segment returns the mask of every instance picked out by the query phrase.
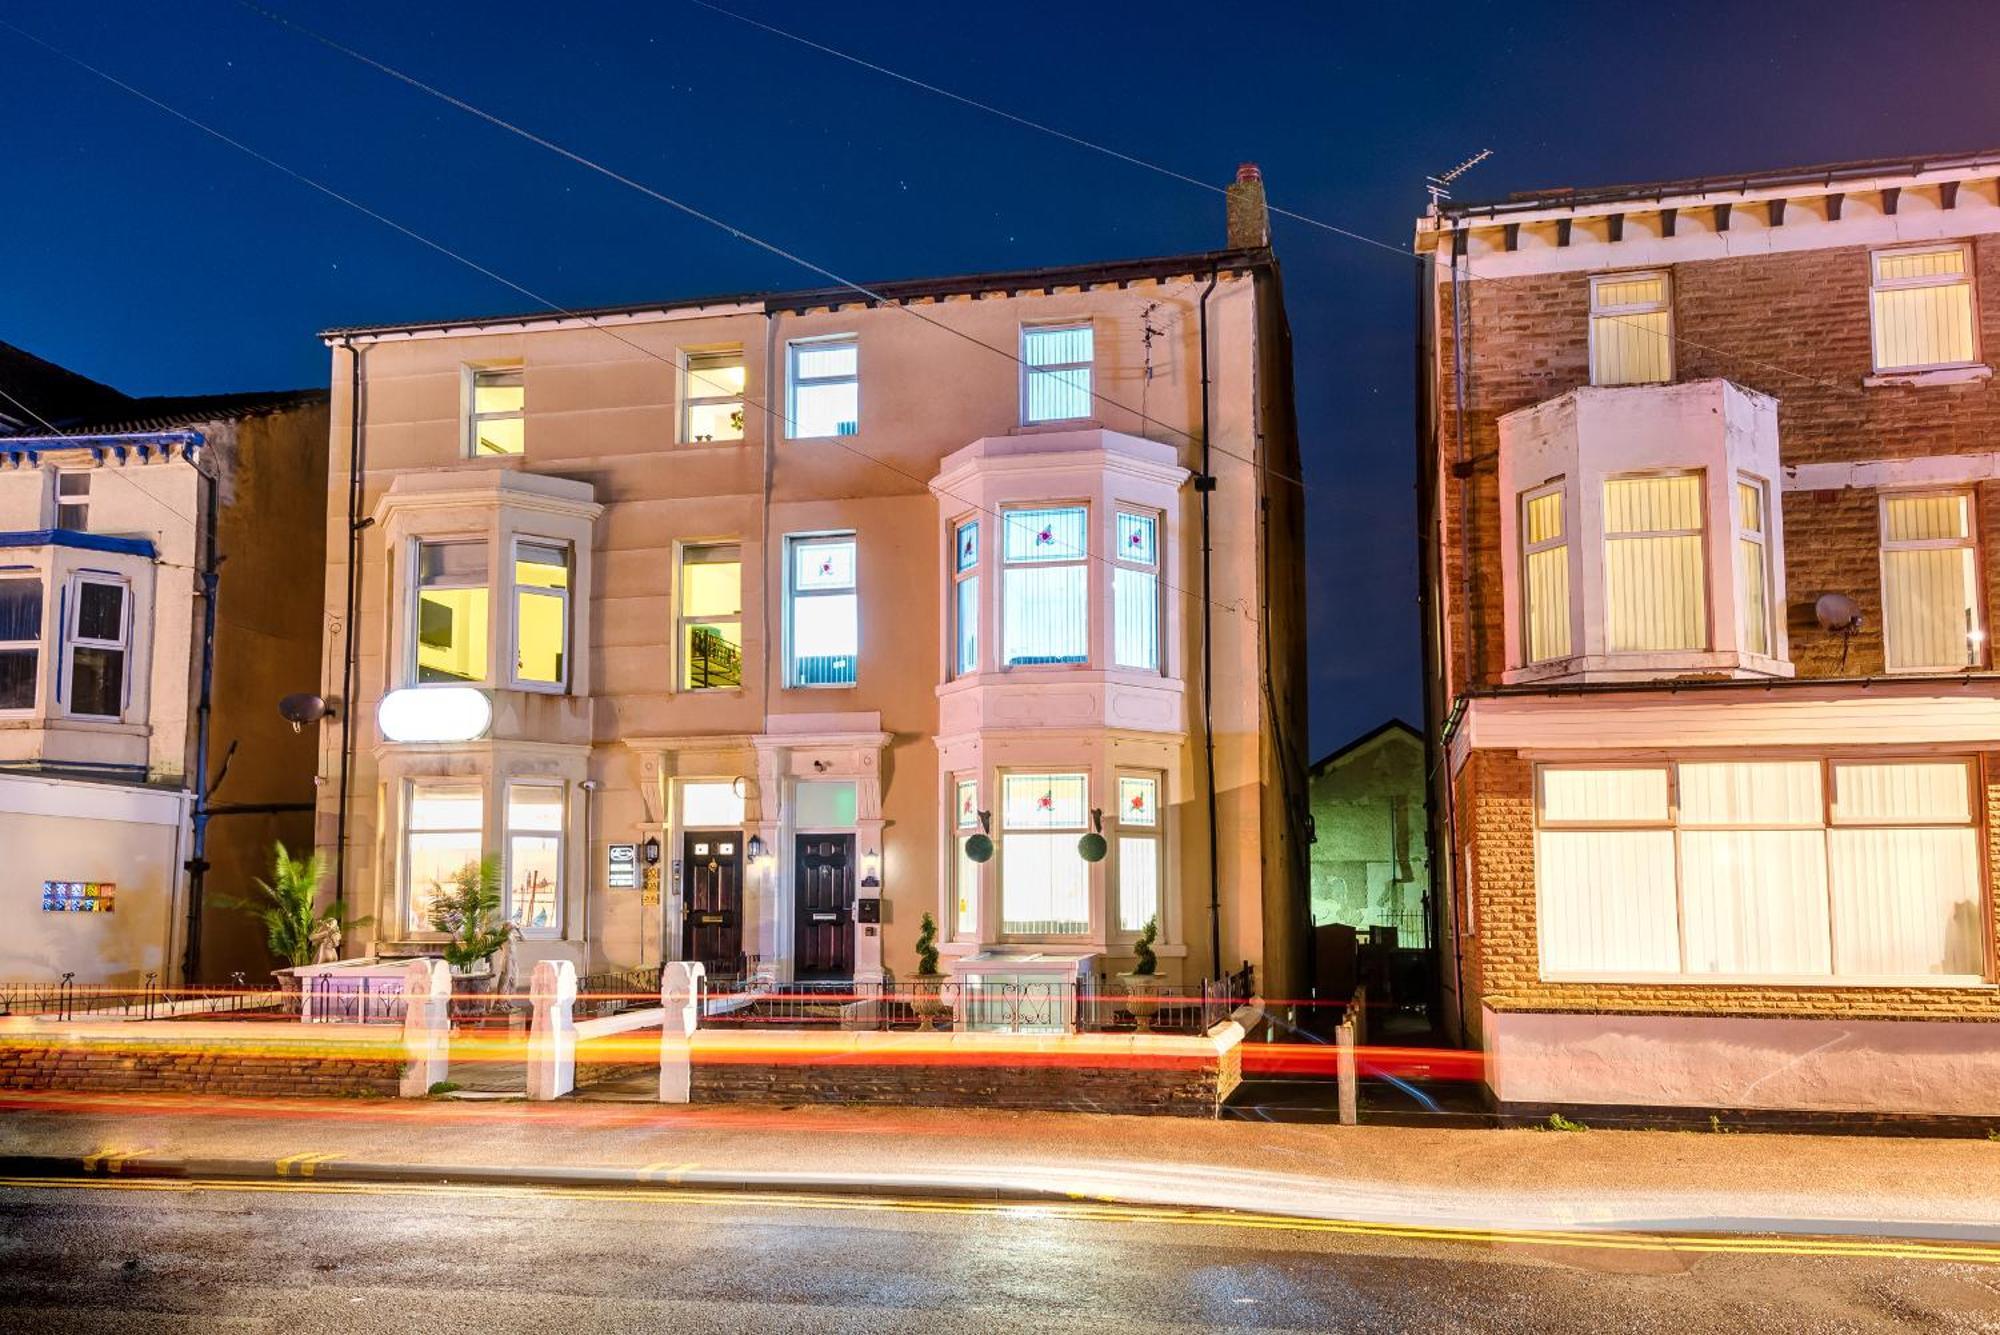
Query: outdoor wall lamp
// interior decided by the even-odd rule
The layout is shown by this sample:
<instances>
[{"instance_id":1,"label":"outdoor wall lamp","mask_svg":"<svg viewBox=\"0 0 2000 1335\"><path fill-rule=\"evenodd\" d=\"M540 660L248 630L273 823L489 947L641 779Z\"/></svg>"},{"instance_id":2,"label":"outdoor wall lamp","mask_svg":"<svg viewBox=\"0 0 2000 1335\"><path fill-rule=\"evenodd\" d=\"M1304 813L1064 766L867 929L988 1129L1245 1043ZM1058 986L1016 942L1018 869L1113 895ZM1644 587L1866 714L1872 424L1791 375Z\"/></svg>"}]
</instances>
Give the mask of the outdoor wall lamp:
<instances>
[{"instance_id":1,"label":"outdoor wall lamp","mask_svg":"<svg viewBox=\"0 0 2000 1335\"><path fill-rule=\"evenodd\" d=\"M655 836L649 836L644 842L642 849L644 858L647 865L657 865L661 858L661 845L659 839Z\"/></svg>"},{"instance_id":2,"label":"outdoor wall lamp","mask_svg":"<svg viewBox=\"0 0 2000 1335\"><path fill-rule=\"evenodd\" d=\"M760 862L765 853L765 846L760 836L754 833L749 836L746 845L746 855L752 863Z\"/></svg>"},{"instance_id":3,"label":"outdoor wall lamp","mask_svg":"<svg viewBox=\"0 0 2000 1335\"><path fill-rule=\"evenodd\" d=\"M862 888L879 888L879 854L875 849L871 849L863 855L863 878L860 883Z\"/></svg>"}]
</instances>

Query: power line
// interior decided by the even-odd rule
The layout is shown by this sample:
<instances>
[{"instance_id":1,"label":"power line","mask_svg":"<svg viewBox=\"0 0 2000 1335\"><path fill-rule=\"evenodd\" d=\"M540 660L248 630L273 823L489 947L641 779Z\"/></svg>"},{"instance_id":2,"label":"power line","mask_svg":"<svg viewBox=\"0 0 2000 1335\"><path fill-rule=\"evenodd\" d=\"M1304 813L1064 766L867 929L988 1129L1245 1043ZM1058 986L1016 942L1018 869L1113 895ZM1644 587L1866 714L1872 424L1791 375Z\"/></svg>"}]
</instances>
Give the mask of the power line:
<instances>
[{"instance_id":1,"label":"power line","mask_svg":"<svg viewBox=\"0 0 2000 1335\"><path fill-rule=\"evenodd\" d=\"M125 483L140 495L192 526L196 523L192 516L178 509L162 497L149 492L117 469L99 469L92 473L101 472ZM0 396L31 417L56 438L68 440L78 439L76 433L65 432L32 407L15 396L4 388L0 388ZM170 562L156 557L157 564L193 569L181 563ZM4 449L10 437L0 436L0 449Z\"/></svg>"}]
</instances>

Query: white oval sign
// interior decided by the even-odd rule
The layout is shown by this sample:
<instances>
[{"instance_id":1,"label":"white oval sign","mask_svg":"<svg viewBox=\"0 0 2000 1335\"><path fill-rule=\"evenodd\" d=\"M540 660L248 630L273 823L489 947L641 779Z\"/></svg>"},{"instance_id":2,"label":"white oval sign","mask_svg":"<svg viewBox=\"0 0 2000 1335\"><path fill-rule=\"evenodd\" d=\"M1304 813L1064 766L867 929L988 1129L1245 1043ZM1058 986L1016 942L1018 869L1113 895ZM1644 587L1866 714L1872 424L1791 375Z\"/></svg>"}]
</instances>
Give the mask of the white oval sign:
<instances>
[{"instance_id":1,"label":"white oval sign","mask_svg":"<svg viewBox=\"0 0 2000 1335\"><path fill-rule=\"evenodd\" d=\"M392 742L431 743L470 741L482 737L490 726L492 715L491 702L483 691L469 686L436 686L398 689L384 696L377 707L378 728L385 739Z\"/></svg>"}]
</instances>

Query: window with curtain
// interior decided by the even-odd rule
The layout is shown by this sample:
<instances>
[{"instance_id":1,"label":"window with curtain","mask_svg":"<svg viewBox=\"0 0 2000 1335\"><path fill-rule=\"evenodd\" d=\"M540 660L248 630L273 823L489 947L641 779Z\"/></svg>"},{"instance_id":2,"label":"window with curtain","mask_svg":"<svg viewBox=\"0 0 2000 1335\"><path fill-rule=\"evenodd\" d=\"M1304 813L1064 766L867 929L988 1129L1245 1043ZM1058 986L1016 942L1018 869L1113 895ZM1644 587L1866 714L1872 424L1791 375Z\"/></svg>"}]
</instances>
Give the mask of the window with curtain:
<instances>
[{"instance_id":1,"label":"window with curtain","mask_svg":"<svg viewBox=\"0 0 2000 1335\"><path fill-rule=\"evenodd\" d=\"M1613 652L1653 652L1707 648L1707 616L1702 548L1703 534L1702 476L1701 472L1609 479L1604 485L1605 586L1608 648Z\"/></svg>"},{"instance_id":2,"label":"window with curtain","mask_svg":"<svg viewBox=\"0 0 2000 1335\"><path fill-rule=\"evenodd\" d=\"M487 679L488 609L488 548L483 541L418 543L415 564L417 573L416 624L412 638L416 680L419 684L481 682Z\"/></svg>"},{"instance_id":3,"label":"window with curtain","mask_svg":"<svg viewBox=\"0 0 2000 1335\"><path fill-rule=\"evenodd\" d=\"M1741 477L1736 486L1737 526L1737 570L1740 642L1747 652L1768 656L1773 652L1773 633L1771 611L1771 572L1768 537L1768 486L1761 478Z\"/></svg>"},{"instance_id":4,"label":"window with curtain","mask_svg":"<svg viewBox=\"0 0 2000 1335\"><path fill-rule=\"evenodd\" d=\"M123 713L128 659L130 592L123 580L98 576L79 576L73 584L67 654L67 711L74 716L102 719L119 719Z\"/></svg>"},{"instance_id":5,"label":"window with curtain","mask_svg":"<svg viewBox=\"0 0 2000 1335\"><path fill-rule=\"evenodd\" d=\"M1047 326L1026 326L1022 328L1023 368L1023 422L1029 424L1089 418L1092 414L1092 383L1094 352L1094 330L1089 323Z\"/></svg>"},{"instance_id":6,"label":"window with curtain","mask_svg":"<svg viewBox=\"0 0 2000 1335\"><path fill-rule=\"evenodd\" d=\"M1113 587L1115 624L1114 663L1119 667L1158 672L1161 668L1161 617L1158 536L1159 521L1157 515L1118 511L1116 521Z\"/></svg>"},{"instance_id":7,"label":"window with curtain","mask_svg":"<svg viewBox=\"0 0 2000 1335\"><path fill-rule=\"evenodd\" d=\"M682 627L678 638L681 654L680 688L686 691L733 688L742 686L741 560L738 544L689 545L681 549L679 601Z\"/></svg>"},{"instance_id":8,"label":"window with curtain","mask_svg":"<svg viewBox=\"0 0 2000 1335\"><path fill-rule=\"evenodd\" d=\"M85 471L62 471L56 475L57 528L72 531L87 531L89 527L89 508L92 485L92 473Z\"/></svg>"},{"instance_id":9,"label":"window with curtain","mask_svg":"<svg viewBox=\"0 0 2000 1335\"><path fill-rule=\"evenodd\" d=\"M1871 257L1872 274L1871 311L1875 370L1882 372L1917 370L1970 364L1977 359L1973 294L1967 245L1945 244L1875 252Z\"/></svg>"},{"instance_id":10,"label":"window with curtain","mask_svg":"<svg viewBox=\"0 0 2000 1335\"><path fill-rule=\"evenodd\" d=\"M564 829L564 788L558 783L510 782L507 787L507 918L529 936L555 936L561 931L562 846Z\"/></svg>"},{"instance_id":11,"label":"window with curtain","mask_svg":"<svg viewBox=\"0 0 2000 1335\"><path fill-rule=\"evenodd\" d=\"M1120 931L1137 934L1143 930L1147 922L1161 914L1162 828L1159 806L1160 779L1157 774L1129 775L1118 776L1118 799L1115 814L1117 833L1118 916Z\"/></svg>"},{"instance_id":12,"label":"window with curtain","mask_svg":"<svg viewBox=\"0 0 2000 1335\"><path fill-rule=\"evenodd\" d=\"M1523 558L1523 646L1528 664L1566 658L1571 652L1571 614L1568 554L1564 509L1565 488L1559 483L1522 494L1520 523Z\"/></svg>"},{"instance_id":13,"label":"window with curtain","mask_svg":"<svg viewBox=\"0 0 2000 1335\"><path fill-rule=\"evenodd\" d=\"M740 346L724 349L684 353L682 439L684 443L711 443L743 440L745 432L744 400L746 384L744 354Z\"/></svg>"},{"instance_id":14,"label":"window with curtain","mask_svg":"<svg viewBox=\"0 0 2000 1335\"><path fill-rule=\"evenodd\" d=\"M461 780L417 779L408 784L404 868L408 929L430 932L429 909L440 893L466 866L479 862L483 852L483 796L480 784Z\"/></svg>"},{"instance_id":15,"label":"window with curtain","mask_svg":"<svg viewBox=\"0 0 2000 1335\"><path fill-rule=\"evenodd\" d=\"M1590 346L1592 385L1605 386L1670 382L1673 374L1671 311L1669 301L1669 279L1665 272L1600 275L1590 279Z\"/></svg>"},{"instance_id":16,"label":"window with curtain","mask_svg":"<svg viewBox=\"0 0 2000 1335\"><path fill-rule=\"evenodd\" d=\"M1006 666L1085 663L1088 659L1088 510L1083 506L1010 509L1002 513L1003 659Z\"/></svg>"},{"instance_id":17,"label":"window with curtain","mask_svg":"<svg viewBox=\"0 0 2000 1335\"><path fill-rule=\"evenodd\" d=\"M793 686L853 685L856 680L858 652L858 602L856 590L856 541L851 536L791 538L791 576L789 622L790 653L789 684Z\"/></svg>"},{"instance_id":18,"label":"window with curtain","mask_svg":"<svg viewBox=\"0 0 2000 1335\"><path fill-rule=\"evenodd\" d=\"M1951 670L1980 665L1984 634L1981 616L1970 492L1884 495L1881 504L1883 606L1886 667L1891 671Z\"/></svg>"},{"instance_id":19,"label":"window with curtain","mask_svg":"<svg viewBox=\"0 0 2000 1335\"><path fill-rule=\"evenodd\" d=\"M955 525L953 540L953 622L954 630L953 675L964 676L978 671L979 661L980 582L978 573L979 551L979 524L975 519Z\"/></svg>"},{"instance_id":20,"label":"window with curtain","mask_svg":"<svg viewBox=\"0 0 2000 1335\"><path fill-rule=\"evenodd\" d=\"M533 539L514 540L515 684L533 689L562 691L567 683L567 648L570 630L570 552L569 545Z\"/></svg>"},{"instance_id":21,"label":"window with curtain","mask_svg":"<svg viewBox=\"0 0 2000 1335\"><path fill-rule=\"evenodd\" d=\"M36 705L43 626L43 582L39 575L28 577L0 576L0 711L31 711Z\"/></svg>"},{"instance_id":22,"label":"window with curtain","mask_svg":"<svg viewBox=\"0 0 2000 1335\"><path fill-rule=\"evenodd\" d=\"M1691 978L1895 980L1976 978L1983 967L1979 862L1968 764L1959 760L1833 761L1811 758L1615 767L1544 767L1539 771L1536 846L1539 933L1544 974L1555 977L1677 976Z\"/></svg>"},{"instance_id":23,"label":"window with curtain","mask_svg":"<svg viewBox=\"0 0 2000 1335\"><path fill-rule=\"evenodd\" d=\"M954 801L953 821L955 857L956 933L960 939L978 939L979 877L980 865L967 854L967 840L980 831L976 778L962 777L955 780L953 787Z\"/></svg>"},{"instance_id":24,"label":"window with curtain","mask_svg":"<svg viewBox=\"0 0 2000 1335\"><path fill-rule=\"evenodd\" d=\"M1078 850L1078 838L1088 830L1088 776L1080 773L1010 773L1002 776L1002 837L1000 841L1002 930L1006 935L1029 937L1080 936L1089 930L1090 869Z\"/></svg>"},{"instance_id":25,"label":"window with curtain","mask_svg":"<svg viewBox=\"0 0 2000 1335\"><path fill-rule=\"evenodd\" d=\"M855 435L858 431L858 341L851 336L791 342L788 349L788 413L791 438L804 439Z\"/></svg>"},{"instance_id":26,"label":"window with curtain","mask_svg":"<svg viewBox=\"0 0 2000 1335\"><path fill-rule=\"evenodd\" d=\"M524 384L522 368L515 367L473 368L469 371L469 398L467 428L467 453L474 457L524 454Z\"/></svg>"}]
</instances>

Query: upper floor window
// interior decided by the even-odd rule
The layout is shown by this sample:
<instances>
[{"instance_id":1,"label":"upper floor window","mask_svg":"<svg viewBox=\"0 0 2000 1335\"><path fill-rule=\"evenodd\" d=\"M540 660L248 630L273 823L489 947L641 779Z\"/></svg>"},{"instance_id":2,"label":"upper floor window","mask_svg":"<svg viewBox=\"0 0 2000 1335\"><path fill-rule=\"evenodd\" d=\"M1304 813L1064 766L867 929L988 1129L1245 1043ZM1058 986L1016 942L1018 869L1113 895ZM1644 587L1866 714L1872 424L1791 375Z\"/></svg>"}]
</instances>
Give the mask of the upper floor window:
<instances>
[{"instance_id":1,"label":"upper floor window","mask_svg":"<svg viewBox=\"0 0 2000 1335\"><path fill-rule=\"evenodd\" d=\"M712 544L684 547L681 554L680 585L681 632L678 638L682 660L680 686L684 691L733 688L742 686L741 558L738 544Z\"/></svg>"},{"instance_id":2,"label":"upper floor window","mask_svg":"<svg viewBox=\"0 0 2000 1335\"><path fill-rule=\"evenodd\" d=\"M487 681L489 572L487 544L482 541L420 542L417 547L417 587L414 643L415 679L419 684Z\"/></svg>"},{"instance_id":3,"label":"upper floor window","mask_svg":"<svg viewBox=\"0 0 2000 1335\"><path fill-rule=\"evenodd\" d=\"M524 394L523 371L517 367L471 368L469 372L469 408L467 416L467 451L470 456L519 455L524 452Z\"/></svg>"},{"instance_id":4,"label":"upper floor window","mask_svg":"<svg viewBox=\"0 0 2000 1335\"><path fill-rule=\"evenodd\" d=\"M483 855L483 794L479 783L461 780L415 779L407 787L403 869L407 930L431 931L430 910L441 892L469 867L476 867Z\"/></svg>"},{"instance_id":5,"label":"upper floor window","mask_svg":"<svg viewBox=\"0 0 2000 1335\"><path fill-rule=\"evenodd\" d=\"M1739 627L1743 648L1750 653L1767 656L1772 653L1772 639L1767 509L1768 486L1762 479L1741 476L1736 485Z\"/></svg>"},{"instance_id":6,"label":"upper floor window","mask_svg":"<svg viewBox=\"0 0 2000 1335\"><path fill-rule=\"evenodd\" d=\"M980 583L978 572L979 550L979 524L975 519L957 524L954 531L953 582L953 603L952 614L954 629L953 669L956 676L977 672L979 665L979 646L978 642Z\"/></svg>"},{"instance_id":7,"label":"upper floor window","mask_svg":"<svg viewBox=\"0 0 2000 1335\"><path fill-rule=\"evenodd\" d=\"M1007 773L1002 776L1002 816L1000 904L1003 934L1015 936L1082 936L1089 930L1090 870L1078 851L1078 839L1088 828L1088 775L1081 773Z\"/></svg>"},{"instance_id":8,"label":"upper floor window","mask_svg":"<svg viewBox=\"0 0 2000 1335\"><path fill-rule=\"evenodd\" d=\"M856 590L856 541L852 535L790 539L791 572L788 622L790 686L847 686L856 683L858 651L858 600Z\"/></svg>"},{"instance_id":9,"label":"upper floor window","mask_svg":"<svg viewBox=\"0 0 2000 1335\"><path fill-rule=\"evenodd\" d=\"M1980 616L1971 494L1964 492L1884 495L1881 513L1885 662L1890 671L1952 670L1979 665L1984 635Z\"/></svg>"},{"instance_id":10,"label":"upper floor window","mask_svg":"<svg viewBox=\"0 0 2000 1335\"><path fill-rule=\"evenodd\" d=\"M1871 307L1875 369L1880 373L1960 366L1975 362L1977 356L1968 247L1960 243L1878 251L1871 256L1872 278Z\"/></svg>"},{"instance_id":11,"label":"upper floor window","mask_svg":"<svg viewBox=\"0 0 2000 1335\"><path fill-rule=\"evenodd\" d=\"M518 781L506 785L507 838L506 855L507 917L527 936L554 936L560 931L565 792L561 783Z\"/></svg>"},{"instance_id":12,"label":"upper floor window","mask_svg":"<svg viewBox=\"0 0 2000 1335\"><path fill-rule=\"evenodd\" d=\"M1590 336L1591 384L1601 386L1670 382L1673 374L1671 312L1669 302L1669 279L1665 271L1598 275L1590 278Z\"/></svg>"},{"instance_id":13,"label":"upper floor window","mask_svg":"<svg viewBox=\"0 0 2000 1335\"><path fill-rule=\"evenodd\" d=\"M745 363L741 346L726 349L687 353L684 358L682 440L687 443L705 443L743 440L744 432Z\"/></svg>"},{"instance_id":14,"label":"upper floor window","mask_svg":"<svg viewBox=\"0 0 2000 1335\"><path fill-rule=\"evenodd\" d=\"M1532 664L1571 656L1571 617L1568 554L1564 508L1565 489L1560 482L1523 495L1519 503L1523 559L1523 627L1527 661Z\"/></svg>"},{"instance_id":15,"label":"upper floor window","mask_svg":"<svg viewBox=\"0 0 2000 1335\"><path fill-rule=\"evenodd\" d=\"M39 575L30 577L0 577L0 711L32 710L36 704L43 625L43 584Z\"/></svg>"},{"instance_id":16,"label":"upper floor window","mask_svg":"<svg viewBox=\"0 0 2000 1335\"><path fill-rule=\"evenodd\" d=\"M56 474L57 528L74 531L88 531L89 499L92 487L92 473L85 471L63 471Z\"/></svg>"},{"instance_id":17,"label":"upper floor window","mask_svg":"<svg viewBox=\"0 0 2000 1335\"><path fill-rule=\"evenodd\" d=\"M1118 511L1116 517L1116 544L1113 591L1115 608L1114 664L1119 667L1159 672L1161 665L1159 554L1157 515Z\"/></svg>"},{"instance_id":18,"label":"upper floor window","mask_svg":"<svg viewBox=\"0 0 2000 1335\"><path fill-rule=\"evenodd\" d=\"M789 346L788 413L791 438L814 438L855 435L858 430L858 342L852 335L792 342Z\"/></svg>"},{"instance_id":19,"label":"upper floor window","mask_svg":"<svg viewBox=\"0 0 2000 1335\"><path fill-rule=\"evenodd\" d=\"M1703 556L1702 477L1701 472L1607 479L1605 483L1603 512L1607 646L1610 652L1650 652L1703 649L1707 644L1707 614Z\"/></svg>"},{"instance_id":20,"label":"upper floor window","mask_svg":"<svg viewBox=\"0 0 2000 1335\"><path fill-rule=\"evenodd\" d=\"M87 718L119 719L123 712L129 627L129 591L124 581L104 576L80 576L73 582L65 677L68 685L68 713Z\"/></svg>"},{"instance_id":21,"label":"upper floor window","mask_svg":"<svg viewBox=\"0 0 2000 1335\"><path fill-rule=\"evenodd\" d=\"M514 556L515 684L533 689L562 690L566 685L570 614L570 553L567 545L517 537Z\"/></svg>"},{"instance_id":22,"label":"upper floor window","mask_svg":"<svg viewBox=\"0 0 2000 1335\"><path fill-rule=\"evenodd\" d=\"M1006 666L1083 663L1088 661L1088 510L1081 506L1005 510L1002 517L1003 661Z\"/></svg>"},{"instance_id":23,"label":"upper floor window","mask_svg":"<svg viewBox=\"0 0 2000 1335\"><path fill-rule=\"evenodd\" d=\"M1022 327L1023 370L1023 422L1028 424L1089 418L1092 411L1092 383L1094 352L1094 331L1090 323Z\"/></svg>"}]
</instances>

